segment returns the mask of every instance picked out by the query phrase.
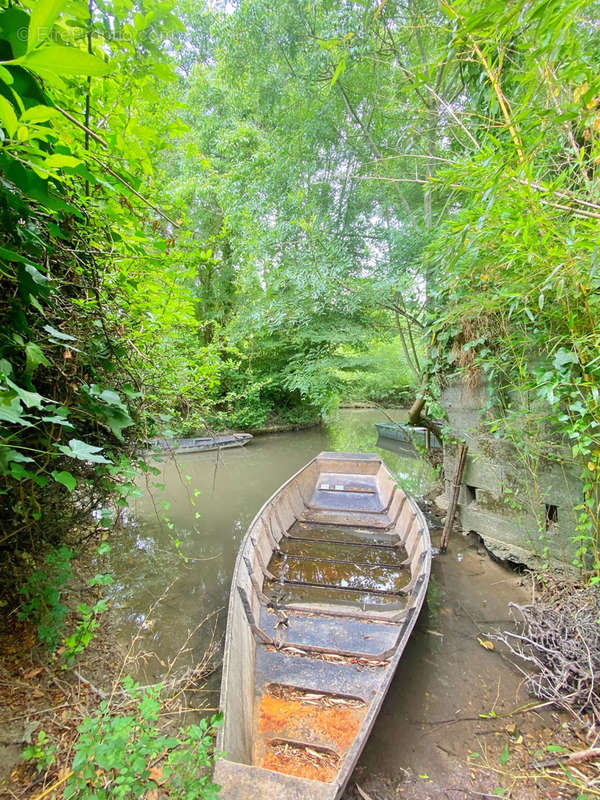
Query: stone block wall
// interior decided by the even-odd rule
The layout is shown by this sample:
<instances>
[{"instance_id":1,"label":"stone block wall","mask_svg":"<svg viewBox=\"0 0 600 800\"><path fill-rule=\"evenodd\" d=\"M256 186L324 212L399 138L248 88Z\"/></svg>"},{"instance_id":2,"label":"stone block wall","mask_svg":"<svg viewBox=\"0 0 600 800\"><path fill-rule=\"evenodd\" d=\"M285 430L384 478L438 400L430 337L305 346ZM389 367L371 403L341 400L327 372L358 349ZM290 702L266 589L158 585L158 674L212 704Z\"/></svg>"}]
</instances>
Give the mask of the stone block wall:
<instances>
[{"instance_id":1,"label":"stone block wall","mask_svg":"<svg viewBox=\"0 0 600 800\"><path fill-rule=\"evenodd\" d=\"M512 444L491 434L484 422L490 414L487 383L481 381L472 385L462 380L453 380L443 390L442 403L448 415L449 425L456 437L468 444L469 450L460 493L457 513L463 530L478 532L489 550L500 558L533 566L549 563L558 566L571 565L576 548L573 543L577 514L573 508L582 501L581 483L568 459L558 462L542 456L533 462ZM450 497L456 470L457 447L448 444L444 449L444 471L446 483L446 494Z\"/></svg>"}]
</instances>

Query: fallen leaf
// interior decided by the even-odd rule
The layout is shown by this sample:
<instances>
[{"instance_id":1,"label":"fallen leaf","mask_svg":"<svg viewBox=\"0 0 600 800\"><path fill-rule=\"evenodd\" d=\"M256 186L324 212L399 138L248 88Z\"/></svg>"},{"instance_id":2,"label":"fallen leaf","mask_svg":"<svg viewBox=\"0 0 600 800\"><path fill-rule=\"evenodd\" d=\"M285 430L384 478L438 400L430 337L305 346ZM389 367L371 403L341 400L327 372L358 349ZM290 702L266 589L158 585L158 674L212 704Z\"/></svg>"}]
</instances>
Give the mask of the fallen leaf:
<instances>
[{"instance_id":1,"label":"fallen leaf","mask_svg":"<svg viewBox=\"0 0 600 800\"><path fill-rule=\"evenodd\" d=\"M27 680L33 678L42 673L45 669L44 667L39 667L31 670L26 673L23 677Z\"/></svg>"},{"instance_id":2,"label":"fallen leaf","mask_svg":"<svg viewBox=\"0 0 600 800\"><path fill-rule=\"evenodd\" d=\"M494 643L488 640L483 640L482 638L478 637L477 636L477 640L480 645L484 648L488 650L493 651L495 648Z\"/></svg>"},{"instance_id":3,"label":"fallen leaf","mask_svg":"<svg viewBox=\"0 0 600 800\"><path fill-rule=\"evenodd\" d=\"M150 768L149 778L155 782L160 787L165 781L163 774L163 770L161 766L156 766Z\"/></svg>"}]
</instances>

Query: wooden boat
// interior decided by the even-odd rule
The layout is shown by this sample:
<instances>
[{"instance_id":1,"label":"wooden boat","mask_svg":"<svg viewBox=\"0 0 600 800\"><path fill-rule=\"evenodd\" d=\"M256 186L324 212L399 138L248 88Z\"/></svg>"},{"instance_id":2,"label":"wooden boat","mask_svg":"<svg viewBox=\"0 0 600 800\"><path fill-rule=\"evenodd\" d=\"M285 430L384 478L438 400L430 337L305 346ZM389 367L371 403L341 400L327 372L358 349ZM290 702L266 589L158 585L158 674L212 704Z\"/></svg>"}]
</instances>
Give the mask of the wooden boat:
<instances>
[{"instance_id":1,"label":"wooden boat","mask_svg":"<svg viewBox=\"0 0 600 800\"><path fill-rule=\"evenodd\" d=\"M421 445L429 449L439 449L441 444L437 436L428 429L420 426L411 426L400 423L375 423L379 436L414 445Z\"/></svg>"},{"instance_id":2,"label":"wooden boat","mask_svg":"<svg viewBox=\"0 0 600 800\"><path fill-rule=\"evenodd\" d=\"M149 442L149 446L151 450L158 449L173 451L177 454L225 449L244 446L254 438L250 433L237 433L235 434L207 437L200 437L180 439L159 439Z\"/></svg>"},{"instance_id":3,"label":"wooden boat","mask_svg":"<svg viewBox=\"0 0 600 800\"><path fill-rule=\"evenodd\" d=\"M376 447L401 456L405 458L409 458L414 459L419 457L420 453L416 446L411 442L402 441L382 436L378 436L376 443Z\"/></svg>"},{"instance_id":4,"label":"wooden boat","mask_svg":"<svg viewBox=\"0 0 600 800\"><path fill-rule=\"evenodd\" d=\"M423 603L431 567L431 543L425 519L414 501L400 488L378 455L323 452L287 481L265 504L250 525L240 548L233 575L225 647L221 699L224 721L216 745L225 756L216 762L215 779L225 800L280 800L335 800L341 796L368 736Z\"/></svg>"}]
</instances>

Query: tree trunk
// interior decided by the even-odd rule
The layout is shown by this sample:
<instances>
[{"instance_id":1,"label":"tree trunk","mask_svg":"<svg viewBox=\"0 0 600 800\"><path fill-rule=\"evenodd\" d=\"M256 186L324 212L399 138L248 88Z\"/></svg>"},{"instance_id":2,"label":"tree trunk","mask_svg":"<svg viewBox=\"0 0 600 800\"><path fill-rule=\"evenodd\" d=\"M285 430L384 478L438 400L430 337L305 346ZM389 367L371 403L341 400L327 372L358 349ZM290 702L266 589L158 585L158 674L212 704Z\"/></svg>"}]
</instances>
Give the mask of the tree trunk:
<instances>
[{"instance_id":1,"label":"tree trunk","mask_svg":"<svg viewBox=\"0 0 600 800\"><path fill-rule=\"evenodd\" d=\"M418 425L421 420L421 415L426 403L424 395L424 386L422 386L419 391L409 411L407 421L409 425Z\"/></svg>"}]
</instances>

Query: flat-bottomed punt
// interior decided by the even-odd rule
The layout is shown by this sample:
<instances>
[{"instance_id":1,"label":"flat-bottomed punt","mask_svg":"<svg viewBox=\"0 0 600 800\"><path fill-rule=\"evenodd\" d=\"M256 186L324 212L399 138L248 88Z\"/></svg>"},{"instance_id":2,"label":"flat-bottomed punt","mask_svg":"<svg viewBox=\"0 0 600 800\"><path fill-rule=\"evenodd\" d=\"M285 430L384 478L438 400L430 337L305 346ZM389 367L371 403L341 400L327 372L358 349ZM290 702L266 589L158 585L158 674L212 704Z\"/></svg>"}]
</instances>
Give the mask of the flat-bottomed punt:
<instances>
[{"instance_id":1,"label":"flat-bottomed punt","mask_svg":"<svg viewBox=\"0 0 600 800\"><path fill-rule=\"evenodd\" d=\"M244 446L253 439L252 434L246 433L231 434L208 437L198 437L183 439L161 439L153 440L148 443L150 450L160 449L170 451L179 454L192 453L225 449Z\"/></svg>"},{"instance_id":2,"label":"flat-bottomed punt","mask_svg":"<svg viewBox=\"0 0 600 800\"><path fill-rule=\"evenodd\" d=\"M374 423L380 437L395 440L406 444L416 448L416 445L424 446L428 450L441 448L441 443L438 437L426 427L416 426L400 423Z\"/></svg>"},{"instance_id":3,"label":"flat-bottomed punt","mask_svg":"<svg viewBox=\"0 0 600 800\"><path fill-rule=\"evenodd\" d=\"M341 796L373 725L424 600L431 567L431 545L426 522L416 503L399 487L380 458L374 454L321 453L285 483L265 504L251 523L240 548L232 580L221 692L224 720L216 747L226 755L216 763L215 776L224 800L280 800L336 800Z\"/></svg>"}]
</instances>

